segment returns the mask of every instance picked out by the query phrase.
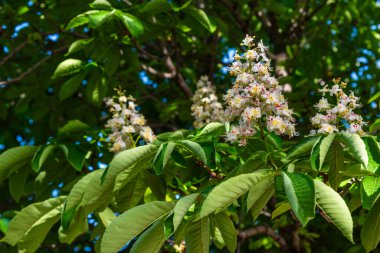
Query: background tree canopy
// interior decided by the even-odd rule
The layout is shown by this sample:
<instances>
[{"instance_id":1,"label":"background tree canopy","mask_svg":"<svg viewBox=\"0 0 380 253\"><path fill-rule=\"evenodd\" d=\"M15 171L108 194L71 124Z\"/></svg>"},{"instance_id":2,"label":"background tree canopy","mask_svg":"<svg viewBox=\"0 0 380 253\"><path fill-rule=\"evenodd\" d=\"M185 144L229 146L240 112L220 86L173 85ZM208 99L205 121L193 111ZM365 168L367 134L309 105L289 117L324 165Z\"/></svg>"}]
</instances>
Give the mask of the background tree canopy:
<instances>
[{"instance_id":1,"label":"background tree canopy","mask_svg":"<svg viewBox=\"0 0 380 253\"><path fill-rule=\"evenodd\" d=\"M273 68L290 106L296 110L297 131L303 136L311 131L310 117L315 114L314 104L318 101L317 91L322 80L327 82L340 76L362 101L361 115L371 128L365 130L375 134L380 125L377 121L380 91L380 1L342 1L338 0L304 1L240 1L236 0L182 1L157 0L145 1L117 0L75 1L71 0L23 1L0 0L0 150L3 154L0 158L0 234L6 236L10 220L22 209L33 203L44 203L34 207L42 215L39 219L19 222L34 224L31 228L23 228L28 236L14 235L12 243L0 243L0 252L17 252L17 247L25 252L73 252L92 252L103 246L104 252L112 252L107 245L100 246L100 237L115 236L103 232L115 217L114 213L135 212L137 219L157 215L157 222L146 230L150 239L160 232L155 226L165 226L165 243L161 252L180 252L181 240L169 237L180 224L161 218L174 216L172 200L180 198L187 206L179 223L200 193L208 194L216 182L244 173L235 171L233 166L258 162L249 150L243 150L222 141L221 125L214 125L212 130L187 132L194 129L191 107L197 80L204 75L209 76L220 100L234 80L228 73L235 51L242 52L241 41L249 33L268 45ZM341 232L326 221L332 219L326 210L303 228L300 213L290 212L289 202L269 201L262 215L253 223L254 216L245 220L237 210L241 202L234 200L228 211L220 212L208 220L201 219L187 228L195 234L213 227L221 228L210 232L213 241L209 252L228 252L237 243L238 252L283 252L365 252L376 248L376 237L362 247L359 239L353 239L358 245L352 245ZM103 101L117 94L117 88L136 97L137 110L145 116L149 125L156 134L162 134L157 145L138 147L136 152L120 157L120 163L109 150L109 129L104 127L110 115ZM363 139L365 155L373 164L373 170L366 181L374 190L369 195L360 183L364 174L343 174L347 177L359 177L358 181L343 186L340 192L347 202L354 221L354 238L360 238L360 227L368 216L377 216L371 208L379 207L380 201L375 201L380 190L378 165L380 154L376 138ZM279 163L287 157L273 149L288 152L291 144L305 140L301 137L293 139L273 137L271 156ZM337 153L345 151L343 167L354 165L350 142L343 136L329 142ZM147 168L126 181L116 177L117 166ZM97 200L91 192L92 183L109 167L101 181L111 182ZM313 182L297 174L281 173L277 176L289 180L302 180L306 184ZM239 242L233 241L233 235L222 233L233 225L240 231ZM137 241L132 252L155 252ZM302 152L310 153L314 144L323 142L314 138ZM71 199L76 189L81 199ZM148 213L158 207L163 213ZM194 247L188 252L205 252ZM127 165L129 157L138 157ZM230 215L234 223L225 222ZM102 200L103 196L109 196L109 202ZM132 175L124 172L124 180ZM380 233L380 224L373 231ZM271 219L275 209L277 218ZM128 244L123 250L130 252ZM195 245L208 244L200 241Z\"/></svg>"}]
</instances>

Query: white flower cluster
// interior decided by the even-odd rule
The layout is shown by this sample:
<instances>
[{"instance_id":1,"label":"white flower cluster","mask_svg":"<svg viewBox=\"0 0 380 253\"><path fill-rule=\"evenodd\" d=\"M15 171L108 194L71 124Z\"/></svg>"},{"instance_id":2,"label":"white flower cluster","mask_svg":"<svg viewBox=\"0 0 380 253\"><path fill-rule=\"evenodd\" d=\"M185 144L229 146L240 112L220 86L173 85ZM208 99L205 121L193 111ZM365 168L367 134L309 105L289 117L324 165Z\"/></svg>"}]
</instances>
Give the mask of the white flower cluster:
<instances>
[{"instance_id":1,"label":"white flower cluster","mask_svg":"<svg viewBox=\"0 0 380 253\"><path fill-rule=\"evenodd\" d=\"M194 125L197 129L209 123L214 122L223 122L223 108L216 95L215 89L212 85L207 76L202 76L197 83L197 89L192 99L193 103L191 107L192 115L195 118Z\"/></svg>"},{"instance_id":2,"label":"white flower cluster","mask_svg":"<svg viewBox=\"0 0 380 253\"><path fill-rule=\"evenodd\" d=\"M298 134L295 130L295 121L292 116L294 111L288 108L288 104L282 93L282 86L279 85L277 79L270 74L270 61L266 54L268 48L260 41L256 46L253 37L247 35L242 44L246 49L242 55L236 53L234 57L235 60L229 68L230 74L236 78L233 88L228 90L224 98L228 106L225 112L226 120L230 122L238 119L238 125L233 125L229 133L227 133L227 140L234 142L239 140L240 145L245 145L248 138L256 133L258 129L265 127L271 132L280 135L287 135L291 137Z\"/></svg>"},{"instance_id":3,"label":"white flower cluster","mask_svg":"<svg viewBox=\"0 0 380 253\"><path fill-rule=\"evenodd\" d=\"M141 137L143 138L145 142L149 143L155 140L155 136L152 130L149 126L146 126L146 120L144 116L139 113L136 109L135 99L131 96L125 97L124 92L118 91L118 96L114 98L105 98L105 102L109 110L113 117L107 121L106 128L113 130L109 137L112 144L110 151L116 153L120 152L127 149L134 147L138 139ZM137 134L139 134L135 142L133 137Z\"/></svg>"},{"instance_id":4,"label":"white flower cluster","mask_svg":"<svg viewBox=\"0 0 380 253\"><path fill-rule=\"evenodd\" d=\"M354 109L362 107L359 103L359 98L355 96L353 92L348 95L342 90L346 88L347 84L341 81L339 77L338 79L333 79L333 84L330 89L328 85L324 85L319 91L323 96L315 106L318 112L315 116L311 118L311 125L317 129L311 130L310 135L314 135L319 133L324 134L330 134L335 132L339 132L341 127L344 127L346 122L346 128L343 132L356 133L360 135L364 135L362 128L365 123L360 115L354 113ZM325 94L335 98L336 104L330 104Z\"/></svg>"}]
</instances>

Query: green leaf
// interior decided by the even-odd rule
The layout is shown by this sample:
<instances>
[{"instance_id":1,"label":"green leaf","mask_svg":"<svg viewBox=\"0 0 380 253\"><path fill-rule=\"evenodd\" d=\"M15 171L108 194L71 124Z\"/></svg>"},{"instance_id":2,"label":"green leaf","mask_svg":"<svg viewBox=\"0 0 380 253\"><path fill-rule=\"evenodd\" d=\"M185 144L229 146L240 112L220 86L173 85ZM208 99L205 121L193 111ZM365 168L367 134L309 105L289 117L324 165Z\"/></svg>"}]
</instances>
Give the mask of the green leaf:
<instances>
[{"instance_id":1,"label":"green leaf","mask_svg":"<svg viewBox=\"0 0 380 253\"><path fill-rule=\"evenodd\" d=\"M117 17L121 20L125 27L131 34L133 37L137 37L142 34L143 34L144 30L144 27L141 21L136 17L130 14L119 11L117 11L116 14Z\"/></svg>"},{"instance_id":2,"label":"green leaf","mask_svg":"<svg viewBox=\"0 0 380 253\"><path fill-rule=\"evenodd\" d=\"M121 211L123 212L136 206L142 199L147 188L147 185L144 179L143 175L139 174L135 178L131 180L122 188L116 192L115 196L116 208L115 210L119 212Z\"/></svg>"},{"instance_id":3,"label":"green leaf","mask_svg":"<svg viewBox=\"0 0 380 253\"><path fill-rule=\"evenodd\" d=\"M9 189L11 197L18 203L21 197L22 196L23 196L26 185L27 179L30 170L28 167L24 167L20 169L19 168L18 172L12 175L9 180Z\"/></svg>"},{"instance_id":4,"label":"green leaf","mask_svg":"<svg viewBox=\"0 0 380 253\"><path fill-rule=\"evenodd\" d=\"M199 193L194 193L180 199L176 204L174 208L174 212L173 223L174 231L176 230L182 221L185 216L187 212L190 207L198 197L199 195Z\"/></svg>"},{"instance_id":5,"label":"green leaf","mask_svg":"<svg viewBox=\"0 0 380 253\"><path fill-rule=\"evenodd\" d=\"M372 136L365 136L367 137L363 137L363 140L366 145L366 148L368 156L368 165L367 169L373 173L374 173L379 176L380 176L380 148L376 139Z\"/></svg>"},{"instance_id":6,"label":"green leaf","mask_svg":"<svg viewBox=\"0 0 380 253\"><path fill-rule=\"evenodd\" d=\"M315 190L313 180L308 176L297 172L293 173L289 173L283 172L284 186L287 197L292 208L296 216L301 222L305 226L307 225L308 221L314 218L315 214Z\"/></svg>"},{"instance_id":7,"label":"green leaf","mask_svg":"<svg viewBox=\"0 0 380 253\"><path fill-rule=\"evenodd\" d=\"M8 149L1 154L0 157L0 183L23 166L29 162L32 158L38 147L32 146L22 146L20 147L16 147Z\"/></svg>"},{"instance_id":8,"label":"green leaf","mask_svg":"<svg viewBox=\"0 0 380 253\"><path fill-rule=\"evenodd\" d=\"M380 178L375 176L367 176L362 181L360 190L362 203L363 208L367 209L368 211L372 207L376 199L380 192Z\"/></svg>"},{"instance_id":9,"label":"green leaf","mask_svg":"<svg viewBox=\"0 0 380 253\"><path fill-rule=\"evenodd\" d=\"M57 147L56 145L44 145L40 147L39 147L37 151L35 153L32 160L32 167L33 171L38 172L39 172L41 168L48 158Z\"/></svg>"},{"instance_id":10,"label":"green leaf","mask_svg":"<svg viewBox=\"0 0 380 253\"><path fill-rule=\"evenodd\" d=\"M82 150L79 146L75 145L59 145L59 146L63 151L65 155L67 160L72 167L74 167L74 169L80 172L82 170L84 162L86 158L86 152Z\"/></svg>"},{"instance_id":11,"label":"green leaf","mask_svg":"<svg viewBox=\"0 0 380 253\"><path fill-rule=\"evenodd\" d=\"M108 207L102 211L98 213L98 215L103 225L106 227L110 224L111 224L112 221L116 219L116 217L113 211Z\"/></svg>"},{"instance_id":12,"label":"green leaf","mask_svg":"<svg viewBox=\"0 0 380 253\"><path fill-rule=\"evenodd\" d=\"M221 210L227 207L237 199L260 182L268 178L269 177L273 177L274 173L270 170L259 170L249 174L243 174L229 179L221 183L214 188L208 195L204 201L202 205L200 213L199 218L202 218L216 211Z\"/></svg>"},{"instance_id":13,"label":"green leaf","mask_svg":"<svg viewBox=\"0 0 380 253\"><path fill-rule=\"evenodd\" d=\"M79 120L69 120L64 126L59 129L58 130L58 134L60 135L72 133L78 133L83 132L90 129L90 126L83 122Z\"/></svg>"},{"instance_id":14,"label":"green leaf","mask_svg":"<svg viewBox=\"0 0 380 253\"><path fill-rule=\"evenodd\" d=\"M150 0L152 1L148 1L141 9L140 12L142 13L149 12L150 14L154 14L171 10L171 7L168 1L166 0Z\"/></svg>"},{"instance_id":15,"label":"green leaf","mask_svg":"<svg viewBox=\"0 0 380 253\"><path fill-rule=\"evenodd\" d=\"M77 40L71 44L69 48L67 53L64 55L67 56L88 47L94 39L95 38L90 38L88 39L83 39Z\"/></svg>"},{"instance_id":16,"label":"green leaf","mask_svg":"<svg viewBox=\"0 0 380 253\"><path fill-rule=\"evenodd\" d=\"M62 221L61 223L64 229L68 228L78 208L82 207L85 214L87 214L102 206L106 206L110 200L109 195L112 194L113 184L101 184L101 179L104 169L100 169L92 172L86 175L82 178L74 185L66 199L65 206L62 217Z\"/></svg>"},{"instance_id":17,"label":"green leaf","mask_svg":"<svg viewBox=\"0 0 380 253\"><path fill-rule=\"evenodd\" d=\"M328 176L329 181L330 185L335 191L338 189L339 185L342 180L342 176L340 172L344 167L344 154L343 149L340 143L336 141L334 141L331 145L329 152L327 154L327 161L329 165Z\"/></svg>"},{"instance_id":18,"label":"green leaf","mask_svg":"<svg viewBox=\"0 0 380 253\"><path fill-rule=\"evenodd\" d=\"M179 140L178 143L193 153L197 159L199 159L203 164L207 164L207 160L206 155L200 144L197 143L189 140Z\"/></svg>"},{"instance_id":19,"label":"green leaf","mask_svg":"<svg viewBox=\"0 0 380 253\"><path fill-rule=\"evenodd\" d=\"M102 177L102 181L104 181L104 184L115 184L115 188L114 191L116 191L122 187L126 184L140 172L150 166L155 155L158 149L156 145L149 144L151 145L146 145L127 150L120 153L112 160L109 167L106 171ZM136 163L139 165L135 167ZM114 182L116 178L116 183Z\"/></svg>"},{"instance_id":20,"label":"green leaf","mask_svg":"<svg viewBox=\"0 0 380 253\"><path fill-rule=\"evenodd\" d=\"M207 15L203 10L195 8L196 7L190 7L186 9L186 12L190 14L194 19L194 20L198 22L211 33L214 33L216 29L217 28L215 24Z\"/></svg>"},{"instance_id":21,"label":"green leaf","mask_svg":"<svg viewBox=\"0 0 380 253\"><path fill-rule=\"evenodd\" d=\"M89 228L88 227L88 223L87 214L81 209L78 215L75 216L73 221L71 222L70 226L65 229L61 225L58 232L59 242L64 243L71 244L78 236L87 232Z\"/></svg>"},{"instance_id":22,"label":"green leaf","mask_svg":"<svg viewBox=\"0 0 380 253\"><path fill-rule=\"evenodd\" d=\"M276 208L272 213L272 219L274 219L279 216L288 211L292 208L291 207L289 203L290 202L284 201L282 202L281 202L277 204L276 203Z\"/></svg>"},{"instance_id":23,"label":"green leaf","mask_svg":"<svg viewBox=\"0 0 380 253\"><path fill-rule=\"evenodd\" d=\"M209 220L207 217L201 219L194 222L189 222L186 228L185 243L186 241L186 252L189 253L209 253L210 239L210 235Z\"/></svg>"},{"instance_id":24,"label":"green leaf","mask_svg":"<svg viewBox=\"0 0 380 253\"><path fill-rule=\"evenodd\" d=\"M369 104L374 101L380 97L380 91L378 92L371 97L368 101L368 105Z\"/></svg>"},{"instance_id":25,"label":"green leaf","mask_svg":"<svg viewBox=\"0 0 380 253\"><path fill-rule=\"evenodd\" d=\"M62 207L65 197L58 197L49 199L42 202L35 203L28 206L23 209L10 221L7 234L0 242L5 242L13 246L21 242L21 248L27 248L29 252L34 252L42 242L53 224L59 220Z\"/></svg>"},{"instance_id":26,"label":"green leaf","mask_svg":"<svg viewBox=\"0 0 380 253\"><path fill-rule=\"evenodd\" d=\"M247 211L251 210L253 221L258 217L261 211L266 205L273 195L275 190L274 185L274 174L273 177L270 177L263 180L253 187L249 192L247 198Z\"/></svg>"},{"instance_id":27,"label":"green leaf","mask_svg":"<svg viewBox=\"0 0 380 253\"><path fill-rule=\"evenodd\" d=\"M144 252L149 253L158 253L160 249L165 241L166 240L164 236L164 223L163 225L164 220L162 217L161 219L157 221L142 234L133 245L130 252L133 253L140 253Z\"/></svg>"},{"instance_id":28,"label":"green leaf","mask_svg":"<svg viewBox=\"0 0 380 253\"><path fill-rule=\"evenodd\" d=\"M361 242L367 252L370 252L372 250L376 249L378 244L379 244L380 238L380 197L378 197L369 213L368 214L361 230Z\"/></svg>"},{"instance_id":29,"label":"green leaf","mask_svg":"<svg viewBox=\"0 0 380 253\"><path fill-rule=\"evenodd\" d=\"M237 245L237 233L234 224L226 213L227 212L223 212L219 213L214 216L214 220L217 227L218 227L221 234L224 242L230 253L234 253L236 249Z\"/></svg>"},{"instance_id":30,"label":"green leaf","mask_svg":"<svg viewBox=\"0 0 380 253\"><path fill-rule=\"evenodd\" d=\"M287 155L287 159L291 160L300 156L311 154L310 153L315 143L319 141L321 137L319 136L311 136L303 139L292 147L289 151Z\"/></svg>"},{"instance_id":31,"label":"green leaf","mask_svg":"<svg viewBox=\"0 0 380 253\"><path fill-rule=\"evenodd\" d=\"M169 160L174 149L176 144L173 142L162 143L156 155L156 156L153 162L153 166L156 174L159 175L161 175L164 168Z\"/></svg>"},{"instance_id":32,"label":"green leaf","mask_svg":"<svg viewBox=\"0 0 380 253\"><path fill-rule=\"evenodd\" d=\"M335 134L330 134L323 138L318 142L317 141L313 147L311 155L311 164L313 169L315 170L319 170L321 169L331 145L334 140L335 136Z\"/></svg>"},{"instance_id":33,"label":"green leaf","mask_svg":"<svg viewBox=\"0 0 380 253\"><path fill-rule=\"evenodd\" d=\"M112 9L112 6L108 1L104 0L96 0L90 4L90 7L96 9L103 9L107 10Z\"/></svg>"},{"instance_id":34,"label":"green leaf","mask_svg":"<svg viewBox=\"0 0 380 253\"><path fill-rule=\"evenodd\" d=\"M78 91L78 90L81 86L82 80L85 78L86 74L85 72L81 72L74 76L69 79L63 83L59 92L59 97L61 101L62 101L68 98Z\"/></svg>"},{"instance_id":35,"label":"green leaf","mask_svg":"<svg viewBox=\"0 0 380 253\"><path fill-rule=\"evenodd\" d=\"M352 153L355 158L367 168L368 164L368 155L367 153L365 144L359 135L350 133L341 132L338 136L340 141L344 143L347 147L350 152Z\"/></svg>"},{"instance_id":36,"label":"green leaf","mask_svg":"<svg viewBox=\"0 0 380 253\"><path fill-rule=\"evenodd\" d=\"M58 65L53 75L53 78L60 77L73 74L79 72L83 67L82 61L78 59L68 59L66 60L65 60Z\"/></svg>"},{"instance_id":37,"label":"green leaf","mask_svg":"<svg viewBox=\"0 0 380 253\"><path fill-rule=\"evenodd\" d=\"M341 231L343 235L353 243L353 223L351 215L349 210L345 202L339 194L331 188L326 185L322 182L314 180L316 196L316 200L317 204L320 208L329 218L337 228Z\"/></svg>"},{"instance_id":38,"label":"green leaf","mask_svg":"<svg viewBox=\"0 0 380 253\"><path fill-rule=\"evenodd\" d=\"M208 124L204 127L202 129L195 137L196 139L203 138L211 136L217 136L222 135L225 131L225 125L222 123L217 122L213 122Z\"/></svg>"},{"instance_id":39,"label":"green leaf","mask_svg":"<svg viewBox=\"0 0 380 253\"><path fill-rule=\"evenodd\" d=\"M101 73L97 70L92 72L90 76L88 81L88 85L86 86L85 93L86 97L88 100L96 105L100 105L103 101L104 98L107 93L107 89L108 89L105 77L101 75Z\"/></svg>"},{"instance_id":40,"label":"green leaf","mask_svg":"<svg viewBox=\"0 0 380 253\"><path fill-rule=\"evenodd\" d=\"M369 132L373 133L374 132L379 130L380 128L380 119L376 119L370 126L369 128Z\"/></svg>"},{"instance_id":41,"label":"green leaf","mask_svg":"<svg viewBox=\"0 0 380 253\"><path fill-rule=\"evenodd\" d=\"M127 211L119 216L106 228L101 244L101 253L113 253L119 251L125 244L131 240L145 229L156 221L164 216L173 209L174 203L165 202L161 201L153 201L136 207Z\"/></svg>"}]
</instances>

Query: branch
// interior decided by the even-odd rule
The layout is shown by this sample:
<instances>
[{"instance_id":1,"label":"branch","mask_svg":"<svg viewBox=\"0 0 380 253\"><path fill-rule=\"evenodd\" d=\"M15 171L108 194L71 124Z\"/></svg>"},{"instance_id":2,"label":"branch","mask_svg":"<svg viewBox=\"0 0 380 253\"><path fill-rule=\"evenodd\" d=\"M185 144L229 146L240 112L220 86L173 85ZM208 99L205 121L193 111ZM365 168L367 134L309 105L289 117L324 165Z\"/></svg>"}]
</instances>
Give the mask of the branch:
<instances>
[{"instance_id":1,"label":"branch","mask_svg":"<svg viewBox=\"0 0 380 253\"><path fill-rule=\"evenodd\" d=\"M20 81L29 75L34 71L41 65L51 58L52 56L56 54L64 51L68 49L68 46L64 46L54 50L53 49L51 55L49 55L36 62L35 64L26 71L22 73L18 76L12 79L3 81L0 81L0 86L3 85L8 85L14 83L16 83Z\"/></svg>"},{"instance_id":2,"label":"branch","mask_svg":"<svg viewBox=\"0 0 380 253\"><path fill-rule=\"evenodd\" d=\"M18 46L11 52L5 57L0 61L0 66L1 66L14 56L14 55L28 44L28 40L26 40Z\"/></svg>"},{"instance_id":3,"label":"branch","mask_svg":"<svg viewBox=\"0 0 380 253\"><path fill-rule=\"evenodd\" d=\"M176 73L174 72L161 72L151 67L144 64L141 64L142 68L147 72L150 74L159 76L159 77L171 79L175 77L176 75Z\"/></svg>"},{"instance_id":4,"label":"branch","mask_svg":"<svg viewBox=\"0 0 380 253\"><path fill-rule=\"evenodd\" d=\"M241 242L242 242L251 237L255 236L259 234L263 234L269 236L279 244L282 251L286 251L288 247L286 241L271 228L265 225L264 225L252 228L242 231L238 232L238 236Z\"/></svg>"}]
</instances>

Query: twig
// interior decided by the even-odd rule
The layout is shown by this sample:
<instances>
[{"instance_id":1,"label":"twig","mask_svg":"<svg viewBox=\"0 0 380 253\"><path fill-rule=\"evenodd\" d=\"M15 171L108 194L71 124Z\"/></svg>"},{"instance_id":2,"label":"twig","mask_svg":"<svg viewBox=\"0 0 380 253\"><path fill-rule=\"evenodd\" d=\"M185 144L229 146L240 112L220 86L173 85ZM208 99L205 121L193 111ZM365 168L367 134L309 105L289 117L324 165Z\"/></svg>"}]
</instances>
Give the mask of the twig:
<instances>
[{"instance_id":1,"label":"twig","mask_svg":"<svg viewBox=\"0 0 380 253\"><path fill-rule=\"evenodd\" d=\"M171 79L175 77L176 75L176 73L174 72L161 72L151 67L144 64L141 64L142 68L147 72L150 74L159 76L159 77Z\"/></svg>"},{"instance_id":2,"label":"twig","mask_svg":"<svg viewBox=\"0 0 380 253\"><path fill-rule=\"evenodd\" d=\"M1 66L14 56L15 54L27 45L29 41L27 40L24 41L24 42L19 45L5 57L0 61L0 66Z\"/></svg>"},{"instance_id":3,"label":"twig","mask_svg":"<svg viewBox=\"0 0 380 253\"><path fill-rule=\"evenodd\" d=\"M277 242L280 246L281 250L286 251L288 247L286 241L271 228L265 225L261 225L263 226L260 226L241 231L238 233L238 236L241 242L243 242L248 238L255 236L259 234L263 234L268 236L270 237Z\"/></svg>"},{"instance_id":4,"label":"twig","mask_svg":"<svg viewBox=\"0 0 380 253\"><path fill-rule=\"evenodd\" d=\"M34 71L41 65L51 58L54 55L60 52L67 50L68 46L64 46L57 49L50 51L53 52L49 55L36 62L35 64L26 71L22 73L18 76L12 79L3 81L0 81L0 85L7 85L21 81L21 80L29 75Z\"/></svg>"}]
</instances>

